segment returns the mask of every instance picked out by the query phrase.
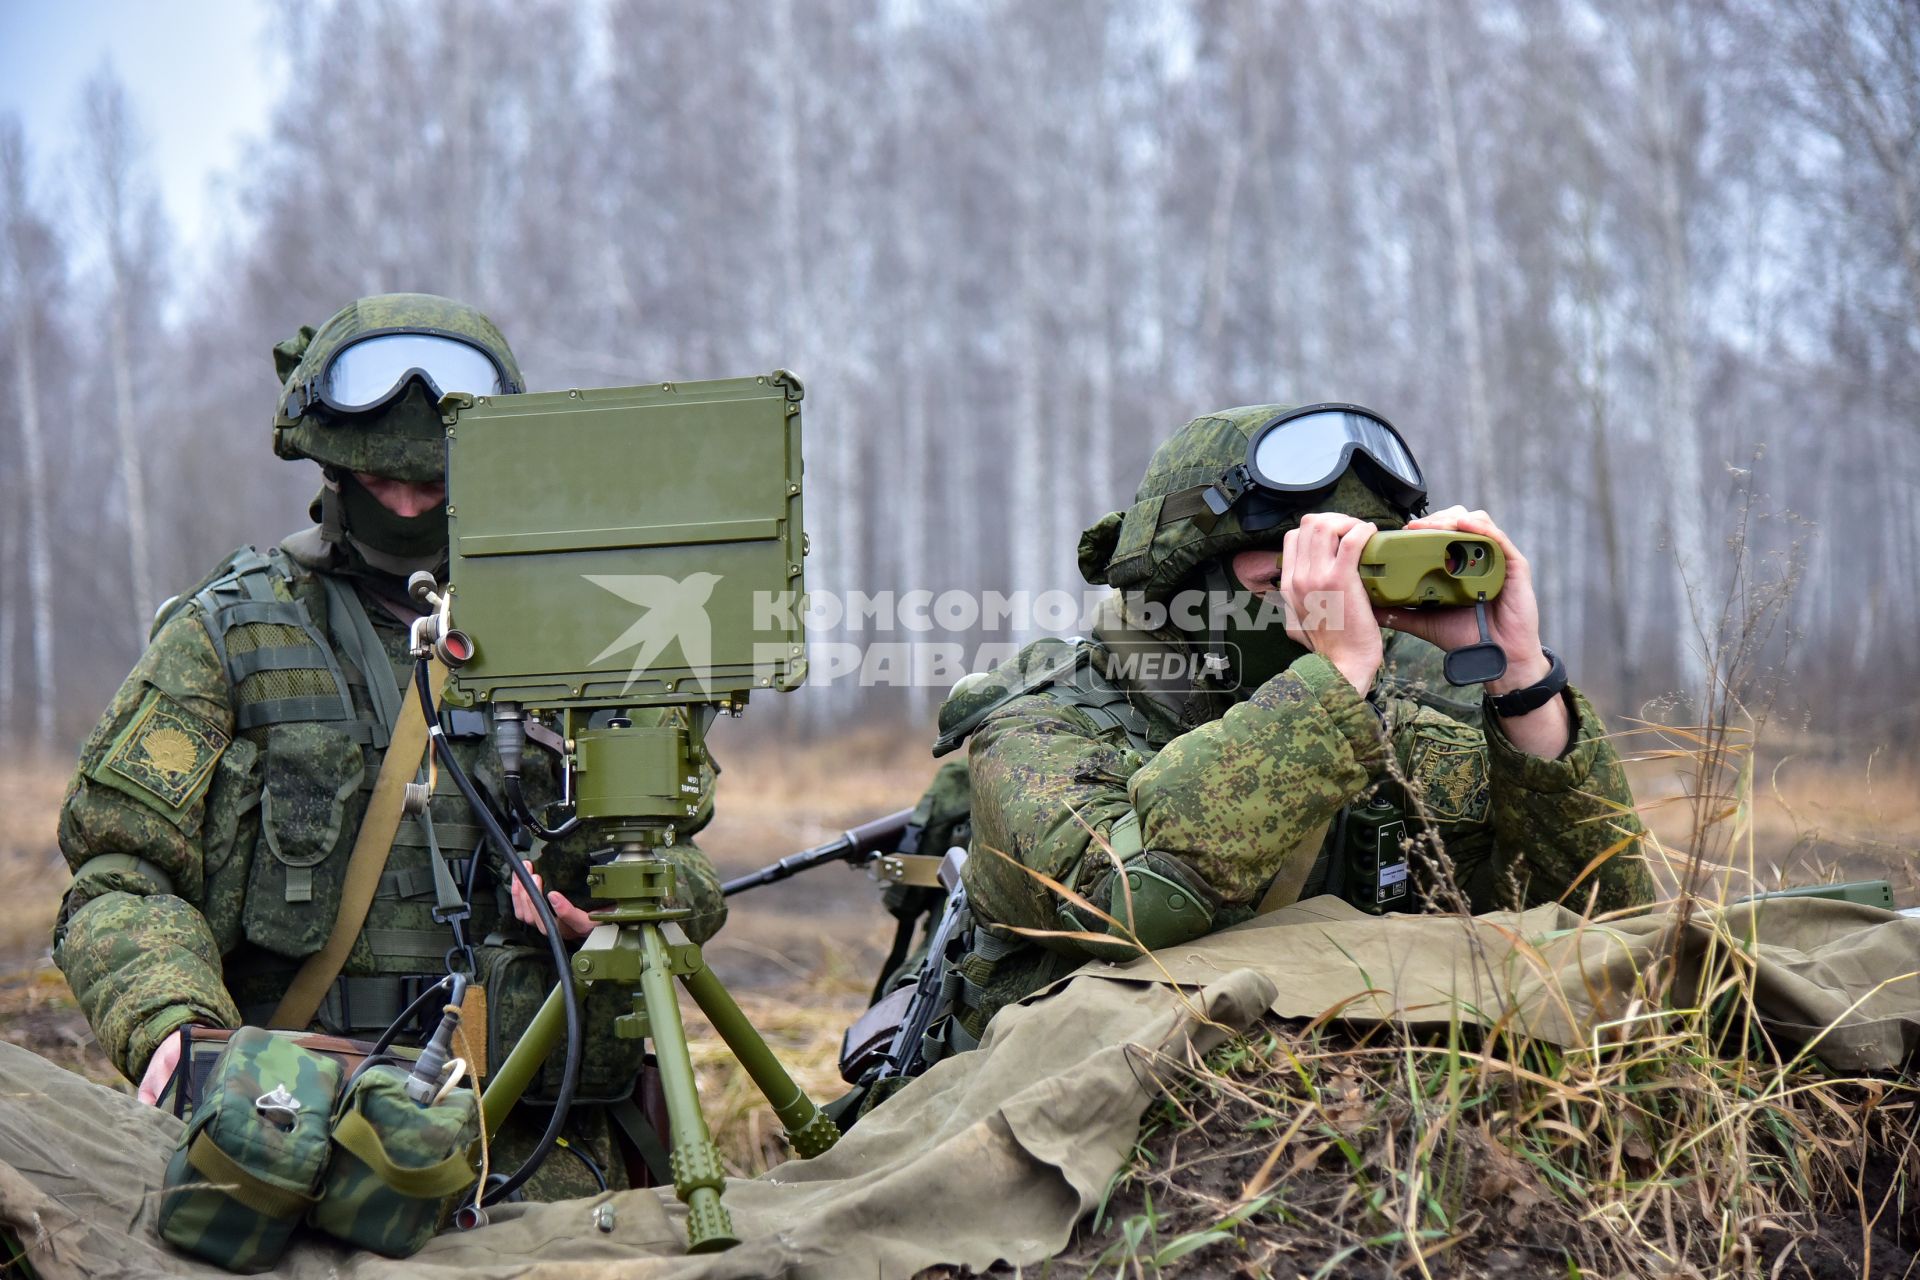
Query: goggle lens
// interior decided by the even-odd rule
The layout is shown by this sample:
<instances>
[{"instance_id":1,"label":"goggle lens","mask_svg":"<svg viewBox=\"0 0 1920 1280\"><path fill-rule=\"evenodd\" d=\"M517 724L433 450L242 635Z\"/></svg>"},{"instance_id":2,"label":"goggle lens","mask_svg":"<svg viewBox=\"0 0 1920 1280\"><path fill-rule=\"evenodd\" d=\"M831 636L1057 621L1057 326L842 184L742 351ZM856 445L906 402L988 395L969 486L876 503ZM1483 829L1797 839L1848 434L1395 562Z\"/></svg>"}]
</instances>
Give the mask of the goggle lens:
<instances>
[{"instance_id":1,"label":"goggle lens","mask_svg":"<svg viewBox=\"0 0 1920 1280\"><path fill-rule=\"evenodd\" d=\"M417 369L425 373L441 394L458 391L473 394L496 394L503 390L502 375L492 359L480 349L453 338L430 334L394 333L372 336L345 347L334 356L324 373L321 391L327 403L347 411L373 406L388 396L408 374Z\"/></svg>"},{"instance_id":2,"label":"goggle lens","mask_svg":"<svg viewBox=\"0 0 1920 1280\"><path fill-rule=\"evenodd\" d=\"M1359 449L1395 478L1416 489L1425 489L1419 467L1396 433L1377 419L1351 410L1330 409L1284 420L1266 431L1254 444L1250 461L1255 477L1266 484L1294 489L1324 484L1345 469L1352 450Z\"/></svg>"}]
</instances>

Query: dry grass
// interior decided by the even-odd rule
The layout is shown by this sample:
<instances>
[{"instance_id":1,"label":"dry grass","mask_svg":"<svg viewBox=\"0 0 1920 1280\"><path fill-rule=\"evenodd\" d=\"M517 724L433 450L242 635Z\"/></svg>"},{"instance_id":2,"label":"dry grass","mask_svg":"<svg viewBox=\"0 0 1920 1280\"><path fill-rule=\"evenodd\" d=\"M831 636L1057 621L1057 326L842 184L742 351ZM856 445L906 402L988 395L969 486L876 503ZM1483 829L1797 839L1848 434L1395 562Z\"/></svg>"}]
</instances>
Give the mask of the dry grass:
<instances>
[{"instance_id":1,"label":"dry grass","mask_svg":"<svg viewBox=\"0 0 1920 1280\"><path fill-rule=\"evenodd\" d=\"M73 766L48 762L0 766L0 899L10 906L0 917L0 962L45 948L60 898L69 877L55 841L55 818Z\"/></svg>"},{"instance_id":2,"label":"dry grass","mask_svg":"<svg viewBox=\"0 0 1920 1280\"><path fill-rule=\"evenodd\" d=\"M1817 1062L1816 1051L1777 1044L1757 1014L1756 971L1712 907L1753 887L1747 875L1710 873L1688 854L1749 871L1760 870L1756 770L1744 738L1679 731L1698 745L1665 761L1686 779L1679 793L1688 821L1664 820L1672 843L1653 841L1680 913L1712 930L1703 959L1662 951L1636 980L1627 1018L1599 1027L1586 1046L1571 1050L1513 1033L1511 1016L1492 1033L1457 1024L1441 1037L1340 1024L1334 1010L1308 1026L1271 1022L1202 1058L1147 1060L1168 1094L1149 1114L1133 1157L1073 1246L1048 1267L1053 1275L1326 1277L1350 1275L1728 1277L1909 1277L1920 1274L1920 1079L1835 1074ZM1828 870L1871 875L1858 847ZM1830 776L1826 793L1803 806L1842 804ZM1838 794L1874 798L1881 781ZM1775 801L1790 818L1797 808L1776 791ZM1884 811L1912 815L1896 798Z\"/></svg>"},{"instance_id":3,"label":"dry grass","mask_svg":"<svg viewBox=\"0 0 1920 1280\"><path fill-rule=\"evenodd\" d=\"M1385 1276L1905 1277L1920 1274L1920 1080L1843 1077L1771 1039L1756 1011L1755 970L1712 907L1769 884L1889 875L1911 904L1920 818L1919 774L1874 758L1848 767L1775 747L1766 734L1771 687L1760 665L1798 577L1799 542L1775 557L1748 556L1749 536L1762 517L1749 499L1732 542L1737 568L1722 587L1689 592L1696 627L1712 660L1701 698L1685 714L1623 732L1641 809L1655 832L1648 851L1680 922L1707 926L1713 939L1704 958L1679 953L1683 927L1637 979L1629 1018L1610 1024L1580 1050L1455 1025L1446 1037L1417 1038L1392 1027L1268 1026L1201 1059L1158 1063L1171 1088L1093 1223L1051 1273L1112 1275Z\"/></svg>"},{"instance_id":4,"label":"dry grass","mask_svg":"<svg viewBox=\"0 0 1920 1280\"><path fill-rule=\"evenodd\" d=\"M1821 758L1790 749L1765 751L1753 764L1751 794L1747 797L1754 868L1764 888L1835 880L1887 879L1902 902L1920 903L1920 765L1907 761L1890 762L1882 756L1844 761ZM1689 782L1670 759L1638 759L1628 765L1644 821L1667 849L1688 849L1695 817ZM1628 754L1649 749L1649 733L1626 730L1619 735L1620 749Z\"/></svg>"},{"instance_id":5,"label":"dry grass","mask_svg":"<svg viewBox=\"0 0 1920 1280\"><path fill-rule=\"evenodd\" d=\"M1482 1041L1460 1033L1423 1043L1381 1029L1372 1038L1272 1024L1196 1062L1162 1064L1174 1091L1149 1114L1135 1156L1080 1241L1054 1265L1053 1274L1294 1276L1415 1275L1726 1277L1911 1275L1920 1241L1919 1087L1886 1081L1836 1079L1807 1064L1728 1052L1708 1020L1679 1018L1591 1053L1565 1053L1540 1044Z\"/></svg>"}]
</instances>

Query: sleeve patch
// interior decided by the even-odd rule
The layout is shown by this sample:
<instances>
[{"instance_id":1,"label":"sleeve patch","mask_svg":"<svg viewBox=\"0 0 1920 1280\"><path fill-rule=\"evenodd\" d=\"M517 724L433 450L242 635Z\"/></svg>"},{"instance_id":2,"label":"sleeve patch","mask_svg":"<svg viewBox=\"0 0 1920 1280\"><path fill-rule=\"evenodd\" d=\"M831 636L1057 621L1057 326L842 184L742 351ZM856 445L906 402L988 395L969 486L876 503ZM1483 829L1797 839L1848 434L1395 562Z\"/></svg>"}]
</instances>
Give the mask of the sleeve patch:
<instances>
[{"instance_id":1,"label":"sleeve patch","mask_svg":"<svg viewBox=\"0 0 1920 1280\"><path fill-rule=\"evenodd\" d=\"M175 813L187 808L204 791L216 762L229 743L228 735L203 717L191 713L159 689L150 689L136 715L115 740L93 773L100 781L150 800Z\"/></svg>"},{"instance_id":2,"label":"sleeve patch","mask_svg":"<svg viewBox=\"0 0 1920 1280\"><path fill-rule=\"evenodd\" d=\"M1420 796L1431 817L1450 822L1481 822L1486 820L1489 804L1489 766L1485 745L1454 741L1424 733L1419 735L1411 758L1410 789Z\"/></svg>"}]
</instances>

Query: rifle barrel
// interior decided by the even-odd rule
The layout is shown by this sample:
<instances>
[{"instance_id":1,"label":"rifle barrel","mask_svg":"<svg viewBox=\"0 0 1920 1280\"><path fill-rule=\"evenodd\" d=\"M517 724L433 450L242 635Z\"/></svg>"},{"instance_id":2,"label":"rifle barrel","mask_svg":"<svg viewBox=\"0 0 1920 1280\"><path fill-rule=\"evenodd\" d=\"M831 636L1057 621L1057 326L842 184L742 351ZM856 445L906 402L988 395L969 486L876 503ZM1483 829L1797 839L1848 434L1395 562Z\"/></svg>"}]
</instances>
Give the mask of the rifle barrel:
<instances>
[{"instance_id":1,"label":"rifle barrel","mask_svg":"<svg viewBox=\"0 0 1920 1280\"><path fill-rule=\"evenodd\" d=\"M876 853L892 851L909 824L913 809L903 809L852 828L829 842L789 855L767 866L725 882L722 887L724 896L787 879L803 871L834 861L857 863Z\"/></svg>"}]
</instances>

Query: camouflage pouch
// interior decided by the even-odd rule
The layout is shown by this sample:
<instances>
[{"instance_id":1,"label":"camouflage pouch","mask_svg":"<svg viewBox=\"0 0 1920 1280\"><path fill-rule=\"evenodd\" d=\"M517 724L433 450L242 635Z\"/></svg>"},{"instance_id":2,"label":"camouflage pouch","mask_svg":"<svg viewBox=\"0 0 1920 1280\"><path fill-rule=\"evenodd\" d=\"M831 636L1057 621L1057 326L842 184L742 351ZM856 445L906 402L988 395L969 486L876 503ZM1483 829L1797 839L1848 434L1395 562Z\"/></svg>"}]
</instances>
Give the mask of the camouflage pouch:
<instances>
[{"instance_id":1,"label":"camouflage pouch","mask_svg":"<svg viewBox=\"0 0 1920 1280\"><path fill-rule=\"evenodd\" d=\"M260 947L297 960L323 946L336 920L348 861L347 853L366 801L359 793L366 767L361 749L345 731L326 723L298 723L271 726L262 759L263 788L259 804L259 843L254 856L243 908L245 937Z\"/></svg>"},{"instance_id":2,"label":"camouflage pouch","mask_svg":"<svg viewBox=\"0 0 1920 1280\"><path fill-rule=\"evenodd\" d=\"M274 1267L304 1214L312 1207L330 1153L329 1122L343 1079L338 1063L257 1027L235 1031L167 1168L159 1213L159 1233L173 1246L234 1272L260 1272Z\"/></svg>"},{"instance_id":3,"label":"camouflage pouch","mask_svg":"<svg viewBox=\"0 0 1920 1280\"><path fill-rule=\"evenodd\" d=\"M405 1095L406 1069L382 1062L365 1069L352 1084L337 1109L331 1136L336 1149L322 1188L321 1198L307 1218L312 1226L350 1244L391 1257L409 1257L433 1236L455 1198L471 1188L479 1176L468 1155L479 1135L478 1107L470 1089L454 1089L445 1099L423 1108Z\"/></svg>"},{"instance_id":4,"label":"camouflage pouch","mask_svg":"<svg viewBox=\"0 0 1920 1280\"><path fill-rule=\"evenodd\" d=\"M479 949L477 964L478 982L486 989L488 1004L486 1062L495 1066L504 1062L546 999L556 980L547 948L490 941ZM629 994L615 983L597 984L586 993L583 1009L583 1060L573 1105L606 1104L630 1098L645 1058L645 1040L615 1035L614 1019L633 1010ZM549 1107L555 1099L563 1076L563 1053L552 1054L520 1100L524 1103Z\"/></svg>"},{"instance_id":5,"label":"camouflage pouch","mask_svg":"<svg viewBox=\"0 0 1920 1280\"><path fill-rule=\"evenodd\" d=\"M236 1031L185 1024L176 1035L182 1047L175 1068L158 1098L158 1106L185 1120L197 1110L198 1101L207 1095L210 1078ZM269 1028L267 1034L288 1040L299 1047L334 1060L348 1079L371 1053L374 1043L313 1032ZM384 1057L410 1063L419 1056L420 1049L395 1043L382 1052Z\"/></svg>"}]
</instances>

